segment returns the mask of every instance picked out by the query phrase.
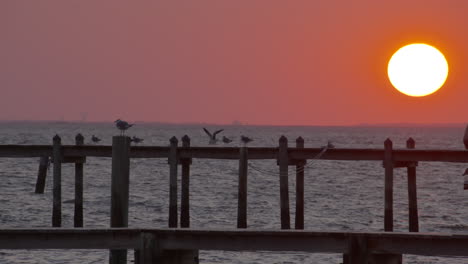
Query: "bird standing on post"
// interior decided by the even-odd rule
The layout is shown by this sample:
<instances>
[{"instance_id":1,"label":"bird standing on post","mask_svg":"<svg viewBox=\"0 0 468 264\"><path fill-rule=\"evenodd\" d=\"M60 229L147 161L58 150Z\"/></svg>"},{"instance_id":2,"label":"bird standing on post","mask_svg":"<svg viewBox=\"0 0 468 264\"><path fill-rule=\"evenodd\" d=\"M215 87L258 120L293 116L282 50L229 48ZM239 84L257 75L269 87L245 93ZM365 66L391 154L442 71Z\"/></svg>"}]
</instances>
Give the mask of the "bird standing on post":
<instances>
[{"instance_id":1,"label":"bird standing on post","mask_svg":"<svg viewBox=\"0 0 468 264\"><path fill-rule=\"evenodd\" d=\"M121 131L121 135L123 136L125 131L126 130L131 127L133 126L133 124L129 124L129 123L120 119L117 119L117 120L113 122L115 123L117 128Z\"/></svg>"}]
</instances>

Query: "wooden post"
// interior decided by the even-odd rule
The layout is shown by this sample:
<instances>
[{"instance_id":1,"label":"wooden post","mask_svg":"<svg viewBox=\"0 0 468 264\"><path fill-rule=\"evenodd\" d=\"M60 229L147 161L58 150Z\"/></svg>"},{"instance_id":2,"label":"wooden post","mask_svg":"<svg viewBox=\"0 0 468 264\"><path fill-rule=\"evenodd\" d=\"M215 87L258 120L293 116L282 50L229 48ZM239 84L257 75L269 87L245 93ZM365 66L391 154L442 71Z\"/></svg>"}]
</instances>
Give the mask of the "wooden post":
<instances>
[{"instance_id":1,"label":"wooden post","mask_svg":"<svg viewBox=\"0 0 468 264\"><path fill-rule=\"evenodd\" d=\"M35 189L35 193L38 194L43 194L44 192L46 181L47 172L49 160L49 156L45 156L40 158L38 173L36 185Z\"/></svg>"},{"instance_id":2,"label":"wooden post","mask_svg":"<svg viewBox=\"0 0 468 264\"><path fill-rule=\"evenodd\" d=\"M189 200L190 194L190 165L192 161L190 158L181 160L182 165L181 190L181 212L180 219L181 227L186 228L190 227L190 198ZM182 145L185 149L190 147L190 139L186 134L182 139Z\"/></svg>"},{"instance_id":3,"label":"wooden post","mask_svg":"<svg viewBox=\"0 0 468 264\"><path fill-rule=\"evenodd\" d=\"M170 140L170 146L169 157L168 161L170 166L170 173L169 206L169 227L178 227L177 206L177 172L178 160L177 151L178 141L176 137L172 137Z\"/></svg>"},{"instance_id":4,"label":"wooden post","mask_svg":"<svg viewBox=\"0 0 468 264\"><path fill-rule=\"evenodd\" d=\"M384 143L384 156L385 178L385 186L384 184L385 192L385 201L384 222L384 231L393 231L393 166L392 145L392 141L388 138Z\"/></svg>"},{"instance_id":5,"label":"wooden post","mask_svg":"<svg viewBox=\"0 0 468 264\"><path fill-rule=\"evenodd\" d=\"M139 252L139 258L137 254L135 254L135 264L148 264L159 263L157 257L159 252L156 251L160 250L157 247L156 238L154 234L150 233L142 232L141 235L140 249L135 252Z\"/></svg>"},{"instance_id":6,"label":"wooden post","mask_svg":"<svg viewBox=\"0 0 468 264\"><path fill-rule=\"evenodd\" d=\"M349 240L348 250L348 254L343 255L349 259L344 263L351 264L368 264L369 253L368 249L367 240L363 237L350 237Z\"/></svg>"},{"instance_id":7,"label":"wooden post","mask_svg":"<svg viewBox=\"0 0 468 264\"><path fill-rule=\"evenodd\" d=\"M83 227L83 163L81 162L76 162L75 165L75 195L74 218L74 227ZM75 138L75 144L78 146L84 145L84 137L79 133L78 133Z\"/></svg>"},{"instance_id":8,"label":"wooden post","mask_svg":"<svg viewBox=\"0 0 468 264\"><path fill-rule=\"evenodd\" d=\"M111 188L111 227L128 227L128 216L129 194L129 181L130 159L130 138L126 136L114 136L112 144L112 165ZM109 264L124 264L127 260L127 250L111 250L110 253Z\"/></svg>"},{"instance_id":9,"label":"wooden post","mask_svg":"<svg viewBox=\"0 0 468 264\"><path fill-rule=\"evenodd\" d=\"M416 163L410 163L407 168L408 183L409 215L409 232L419 232L418 216L417 199L417 195L416 172ZM409 149L415 149L415 142L413 138L409 138L406 143L406 147Z\"/></svg>"},{"instance_id":10,"label":"wooden post","mask_svg":"<svg viewBox=\"0 0 468 264\"><path fill-rule=\"evenodd\" d=\"M57 134L53 138L53 196L53 202L52 223L52 227L61 227L61 219L62 215L61 208L61 166L62 158L61 139Z\"/></svg>"},{"instance_id":11,"label":"wooden post","mask_svg":"<svg viewBox=\"0 0 468 264\"><path fill-rule=\"evenodd\" d=\"M154 234L147 232L142 232L140 240L140 249L136 251L139 253L139 257L135 257L135 263L142 264L151 264L155 263L164 264L198 264L198 250L162 250L157 240L157 238Z\"/></svg>"},{"instance_id":12,"label":"wooden post","mask_svg":"<svg viewBox=\"0 0 468 264\"><path fill-rule=\"evenodd\" d=\"M281 229L290 229L290 218L289 201L288 178L288 166L289 162L288 151L288 144L286 136L281 136L279 140L279 152L278 156L280 183L280 193L281 225Z\"/></svg>"},{"instance_id":13,"label":"wooden post","mask_svg":"<svg viewBox=\"0 0 468 264\"><path fill-rule=\"evenodd\" d=\"M304 229L304 168L305 160L298 160L296 166L296 208L295 225L295 229ZM304 140L301 136L296 139L296 148L304 148Z\"/></svg>"},{"instance_id":14,"label":"wooden post","mask_svg":"<svg viewBox=\"0 0 468 264\"><path fill-rule=\"evenodd\" d=\"M247 183L248 161L248 150L246 146L242 146L244 147L240 147L239 160L239 167L238 190L238 207L237 224L237 228L247 228Z\"/></svg>"}]
</instances>

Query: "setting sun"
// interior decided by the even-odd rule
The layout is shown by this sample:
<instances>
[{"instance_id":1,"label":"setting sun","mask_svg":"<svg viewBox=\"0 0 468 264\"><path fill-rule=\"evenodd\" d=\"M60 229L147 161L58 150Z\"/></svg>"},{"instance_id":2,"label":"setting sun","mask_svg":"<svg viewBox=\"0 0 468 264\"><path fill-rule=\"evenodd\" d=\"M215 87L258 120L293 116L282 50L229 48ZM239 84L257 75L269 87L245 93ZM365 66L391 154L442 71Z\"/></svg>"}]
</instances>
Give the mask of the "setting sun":
<instances>
[{"instance_id":1,"label":"setting sun","mask_svg":"<svg viewBox=\"0 0 468 264\"><path fill-rule=\"evenodd\" d=\"M425 96L433 93L442 87L446 80L448 73L448 64L443 54L436 48L426 44L419 43L407 45L401 48L393 54L388 64L388 75L391 83L400 92L410 96L419 97Z\"/></svg>"}]
</instances>

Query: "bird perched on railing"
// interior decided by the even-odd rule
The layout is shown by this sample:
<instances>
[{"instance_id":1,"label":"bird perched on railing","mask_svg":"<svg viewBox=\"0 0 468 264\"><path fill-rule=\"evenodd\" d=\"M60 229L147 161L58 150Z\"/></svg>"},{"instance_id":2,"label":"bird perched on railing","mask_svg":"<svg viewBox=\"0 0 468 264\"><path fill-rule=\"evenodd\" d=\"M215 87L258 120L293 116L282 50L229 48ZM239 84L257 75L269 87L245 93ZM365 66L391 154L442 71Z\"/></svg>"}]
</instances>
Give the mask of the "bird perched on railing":
<instances>
[{"instance_id":1,"label":"bird perched on railing","mask_svg":"<svg viewBox=\"0 0 468 264\"><path fill-rule=\"evenodd\" d=\"M224 136L223 135L222 141L226 144L230 143L233 141L231 139Z\"/></svg>"},{"instance_id":2,"label":"bird perched on railing","mask_svg":"<svg viewBox=\"0 0 468 264\"><path fill-rule=\"evenodd\" d=\"M125 131L129 128L133 126L133 124L129 124L129 123L120 119L117 119L117 120L113 122L115 123L117 128L121 131L121 135L124 135Z\"/></svg>"},{"instance_id":3,"label":"bird perched on railing","mask_svg":"<svg viewBox=\"0 0 468 264\"><path fill-rule=\"evenodd\" d=\"M213 134L209 132L206 128L202 128L209 137L209 144L216 144L218 140L216 139L216 135L224 130L225 129L221 129L214 132Z\"/></svg>"},{"instance_id":4,"label":"bird perched on railing","mask_svg":"<svg viewBox=\"0 0 468 264\"><path fill-rule=\"evenodd\" d=\"M97 143L101 141L102 140L94 135L92 135L92 139L91 137L92 142Z\"/></svg>"},{"instance_id":5,"label":"bird perched on railing","mask_svg":"<svg viewBox=\"0 0 468 264\"><path fill-rule=\"evenodd\" d=\"M242 135L241 136L241 142L245 144L243 145L245 145L250 142L254 140L246 136Z\"/></svg>"},{"instance_id":6,"label":"bird perched on railing","mask_svg":"<svg viewBox=\"0 0 468 264\"><path fill-rule=\"evenodd\" d=\"M140 143L144 141L144 139L136 137L137 136L133 136L131 139L131 142L138 143Z\"/></svg>"}]
</instances>

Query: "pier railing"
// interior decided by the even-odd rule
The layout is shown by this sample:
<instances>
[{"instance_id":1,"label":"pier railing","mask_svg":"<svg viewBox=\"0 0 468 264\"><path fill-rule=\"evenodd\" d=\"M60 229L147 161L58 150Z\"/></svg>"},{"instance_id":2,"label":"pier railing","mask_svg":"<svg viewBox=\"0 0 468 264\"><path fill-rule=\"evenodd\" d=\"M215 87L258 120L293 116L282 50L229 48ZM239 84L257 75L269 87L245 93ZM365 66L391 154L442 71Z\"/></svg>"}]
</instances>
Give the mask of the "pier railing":
<instances>
[{"instance_id":1,"label":"pier railing","mask_svg":"<svg viewBox=\"0 0 468 264\"><path fill-rule=\"evenodd\" d=\"M385 140L383 149L309 148L304 147L304 140L299 136L294 147L288 146L288 139L283 136L279 139L278 147L198 147L190 146L190 139L187 135L182 138L182 146L178 145L178 139L174 137L170 139L168 147L150 146L130 146L131 141L129 137L121 136L114 136L112 146L84 145L82 136L78 133L75 145L62 145L60 137L55 136L52 145L0 145L0 157L18 158L41 157L36 187L36 193L43 193L47 171L47 164L50 159L53 163L53 190L52 227L61 227L61 163L75 163L75 227L83 227L83 167L87 157L108 157L112 159L111 214L111 227L128 228L129 166L130 159L141 158L163 158L168 160L169 172L169 206L168 227L190 227L190 168L193 159L230 159L239 161L237 228L247 228L247 192L248 160L277 160L278 176L280 184L280 209L281 229L291 229L289 204L288 171L289 166L296 167L296 192L295 229L304 229L304 170L308 160L319 158L323 160L381 161L384 168L385 203L384 214L384 231L393 231L393 173L395 168L407 168L408 178L409 216L409 232L419 232L416 185L416 168L419 161L468 163L468 150L425 150L415 149L414 139L408 139L406 149L393 149L391 139ZM179 164L181 168L181 187L180 226L178 214L179 210L177 188ZM126 250L111 250L111 259L126 259ZM283 250L289 250L282 246L277 246ZM358 241L355 246L362 243ZM388 251L394 253L399 251Z\"/></svg>"},{"instance_id":2,"label":"pier railing","mask_svg":"<svg viewBox=\"0 0 468 264\"><path fill-rule=\"evenodd\" d=\"M413 139L408 139L406 149L393 149L391 140L387 139L384 143L384 149L364 149L330 148L325 151L321 148L305 148L303 139L299 137L296 141L296 147L289 147L286 137L280 137L278 147L202 147L190 146L190 139L187 135L182 138L182 146L178 146L178 140L174 137L170 139L170 146L130 146L130 138L113 146L91 145L83 145L83 138L79 133L76 138L76 145L62 145L59 136L54 137L53 145L0 145L0 157L18 158L41 157L40 161L36 186L36 193L43 193L47 171L46 167L49 159L53 160L54 192L53 227L61 226L61 169L62 163L75 163L75 227L83 227L83 165L88 157L113 157L113 148L120 147L118 151L114 151L114 155L125 153L124 157L119 158L118 165L129 159L148 158L164 158L168 160L170 184L169 227L178 227L177 196L177 166L181 165L181 202L180 219L181 227L189 227L189 189L190 168L193 159L226 159L239 160L238 220L237 228L247 228L247 180L248 160L276 160L278 165L278 174L280 186L281 227L288 230L291 226L289 215L288 166L296 166L296 218L295 229L302 229L304 225L303 199L304 195L304 165L307 161L318 157L322 160L375 161L381 161L384 167L385 183L384 231L393 231L393 169L403 167L408 168L409 221L409 231L418 231L417 201L416 186L416 167L419 161L468 163L468 151L462 150L415 149L415 143ZM122 169L116 168L115 174Z\"/></svg>"}]
</instances>

